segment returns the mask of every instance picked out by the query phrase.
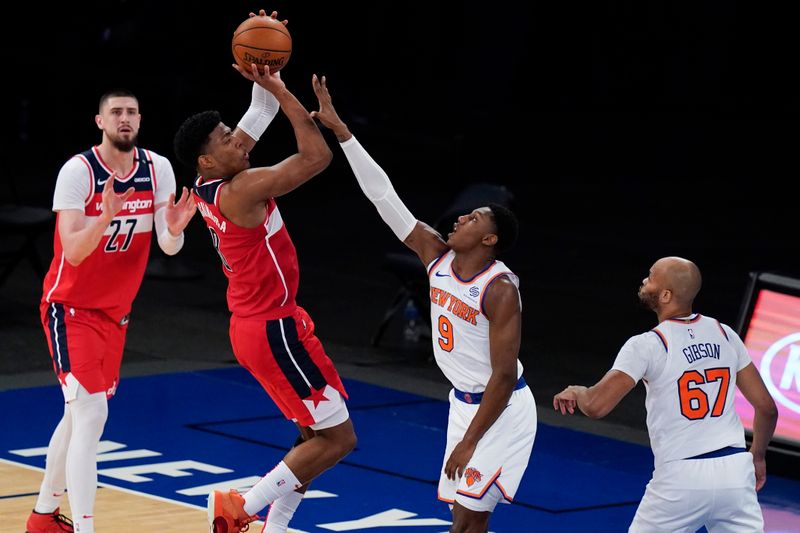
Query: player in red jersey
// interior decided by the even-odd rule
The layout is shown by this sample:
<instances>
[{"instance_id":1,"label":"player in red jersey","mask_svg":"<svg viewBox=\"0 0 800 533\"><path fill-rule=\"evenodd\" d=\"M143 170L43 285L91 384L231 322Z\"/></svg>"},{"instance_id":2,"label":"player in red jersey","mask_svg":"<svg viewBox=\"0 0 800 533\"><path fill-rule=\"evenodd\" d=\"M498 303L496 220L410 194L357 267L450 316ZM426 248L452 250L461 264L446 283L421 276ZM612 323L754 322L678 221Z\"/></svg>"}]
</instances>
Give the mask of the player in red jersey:
<instances>
[{"instance_id":1,"label":"player in red jersey","mask_svg":"<svg viewBox=\"0 0 800 533\"><path fill-rule=\"evenodd\" d=\"M256 514L267 505L271 505L264 532L284 532L310 481L345 457L355 446L356 438L345 402L346 392L336 370L314 333L314 322L295 301L298 285L298 263L295 249L274 199L293 190L327 168L333 155L309 113L287 88L277 73L260 75L254 65L251 72L236 69L254 83L252 105L234 131L224 124L216 111L208 111L188 117L175 136L175 150L179 160L197 171L193 194L206 223L228 279L227 302L231 313L230 336L235 358L259 381L285 416L297 423L305 440L299 441L275 468L245 494L215 491L209 495L209 520L212 531L236 532L257 518ZM297 153L270 167L251 168L248 155L280 107L291 123L297 141Z\"/></svg>"},{"instance_id":2,"label":"player in red jersey","mask_svg":"<svg viewBox=\"0 0 800 533\"><path fill-rule=\"evenodd\" d=\"M73 531L69 521L59 514L59 500L67 488L76 530L82 533L92 532L97 477L96 452L107 416L107 399L114 395L119 381L119 371L131 306L142 281L151 245L151 236L155 225L158 242L164 252L173 256L183 246L183 231L197 208L185 186L179 201L175 203L175 176L170 162L162 156L136 146L141 116L137 98L128 90L111 90L101 97L95 121L102 134L102 143L70 158L60 169L54 195L53 210L57 213L53 260L44 281L41 303L41 318L54 366L65 397L64 414L49 442L45 473L36 505L27 522L26 529L29 533Z\"/></svg>"}]
</instances>

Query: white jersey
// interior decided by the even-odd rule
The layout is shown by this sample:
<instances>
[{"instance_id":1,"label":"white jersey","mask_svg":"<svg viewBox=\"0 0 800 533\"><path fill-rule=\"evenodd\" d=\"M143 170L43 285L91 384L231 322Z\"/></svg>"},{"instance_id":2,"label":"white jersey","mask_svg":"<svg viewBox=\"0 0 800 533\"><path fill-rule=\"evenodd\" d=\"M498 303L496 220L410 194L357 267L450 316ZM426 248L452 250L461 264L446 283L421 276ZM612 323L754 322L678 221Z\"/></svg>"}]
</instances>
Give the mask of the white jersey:
<instances>
[{"instance_id":1,"label":"white jersey","mask_svg":"<svg viewBox=\"0 0 800 533\"><path fill-rule=\"evenodd\" d=\"M428 265L430 288L433 352L438 365L455 389L465 392L476 393L484 391L492 373L489 336L489 322L484 312L483 304L486 291L499 276L507 276L518 288L519 278L500 261L494 261L485 269L469 280L460 279L452 269L452 264L455 254L451 249ZM522 377L523 367L517 360L517 377Z\"/></svg>"},{"instance_id":2,"label":"white jersey","mask_svg":"<svg viewBox=\"0 0 800 533\"><path fill-rule=\"evenodd\" d=\"M727 447L745 447L744 430L740 419L734 408L735 389L737 372L752 362L740 337L729 327L712 318L693 313L690 317L666 320L650 331L630 338L621 349L612 368L624 372L636 381L642 380L646 388L647 425L656 467L670 461L689 458Z\"/></svg>"}]
</instances>

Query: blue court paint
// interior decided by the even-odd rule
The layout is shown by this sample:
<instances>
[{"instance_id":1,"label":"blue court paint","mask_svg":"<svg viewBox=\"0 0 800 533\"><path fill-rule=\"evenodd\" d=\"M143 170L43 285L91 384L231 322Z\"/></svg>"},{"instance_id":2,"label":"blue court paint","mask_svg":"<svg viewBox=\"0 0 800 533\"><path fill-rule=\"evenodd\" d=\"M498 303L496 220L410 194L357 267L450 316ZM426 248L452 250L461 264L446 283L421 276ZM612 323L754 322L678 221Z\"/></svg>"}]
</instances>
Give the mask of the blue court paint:
<instances>
[{"instance_id":1,"label":"blue court paint","mask_svg":"<svg viewBox=\"0 0 800 533\"><path fill-rule=\"evenodd\" d=\"M297 438L295 425L285 420L255 380L242 368L235 368L124 379L112 401L98 464L100 482L202 507L210 485L246 488L278 462ZM310 495L301 506L290 526L301 531L417 531L435 533L447 531L450 517L447 505L436 500L436 486L444 447L448 405L444 402L346 379L351 416L359 439L357 448L344 461L315 480ZM518 532L626 531L652 471L652 455L649 448L540 423L531 461L513 505L499 505L490 523L495 533ZM0 434L0 458L37 467L44 467L44 449L62 413L63 400L58 386L0 392L4 414ZM781 516L800 517L800 483L772 476L759 498Z\"/></svg>"}]
</instances>

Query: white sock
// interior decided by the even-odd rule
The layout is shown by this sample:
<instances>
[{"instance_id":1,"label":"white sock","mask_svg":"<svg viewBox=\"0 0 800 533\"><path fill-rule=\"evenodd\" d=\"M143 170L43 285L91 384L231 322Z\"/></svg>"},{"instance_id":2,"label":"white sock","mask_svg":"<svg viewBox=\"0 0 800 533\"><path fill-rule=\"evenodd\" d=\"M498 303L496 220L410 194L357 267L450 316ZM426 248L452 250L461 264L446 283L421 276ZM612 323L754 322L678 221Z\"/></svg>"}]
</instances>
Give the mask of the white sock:
<instances>
[{"instance_id":1,"label":"white sock","mask_svg":"<svg viewBox=\"0 0 800 533\"><path fill-rule=\"evenodd\" d=\"M93 525L94 523L93 517L86 518L80 517L82 518L75 518L75 514L73 521L74 533L94 533L94 529Z\"/></svg>"},{"instance_id":2,"label":"white sock","mask_svg":"<svg viewBox=\"0 0 800 533\"><path fill-rule=\"evenodd\" d=\"M245 502L244 507L245 512L249 515L254 515L265 507L271 504L283 496L294 491L302 485L285 463L282 460L275 468L264 477L244 495Z\"/></svg>"},{"instance_id":3,"label":"white sock","mask_svg":"<svg viewBox=\"0 0 800 533\"><path fill-rule=\"evenodd\" d=\"M85 533L93 533L93 512L97 486L97 449L104 427L108 412L108 406L105 392L89 394L82 387L76 399L71 402L70 408L72 416L72 435L66 461L66 475L69 500L76 532Z\"/></svg>"},{"instance_id":4,"label":"white sock","mask_svg":"<svg viewBox=\"0 0 800 533\"><path fill-rule=\"evenodd\" d=\"M262 533L286 533L290 521L297 508L304 497L304 493L294 491L279 498L271 504Z\"/></svg>"},{"instance_id":5,"label":"white sock","mask_svg":"<svg viewBox=\"0 0 800 533\"><path fill-rule=\"evenodd\" d=\"M47 514L54 512L60 505L60 501L66 489L66 458L71 434L72 422L69 404L65 404L64 415L52 434L47 451L45 472L34 511L38 513Z\"/></svg>"}]
</instances>

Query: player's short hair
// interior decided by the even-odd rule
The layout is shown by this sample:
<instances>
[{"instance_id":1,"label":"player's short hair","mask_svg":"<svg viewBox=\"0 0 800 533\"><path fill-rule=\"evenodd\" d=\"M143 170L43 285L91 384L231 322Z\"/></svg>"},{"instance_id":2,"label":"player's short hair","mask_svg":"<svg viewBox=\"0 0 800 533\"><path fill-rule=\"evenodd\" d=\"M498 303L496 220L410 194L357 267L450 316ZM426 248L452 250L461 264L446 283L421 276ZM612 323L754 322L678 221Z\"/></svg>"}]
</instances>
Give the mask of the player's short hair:
<instances>
[{"instance_id":1,"label":"player's short hair","mask_svg":"<svg viewBox=\"0 0 800 533\"><path fill-rule=\"evenodd\" d=\"M113 88L103 94L100 98L98 106L98 112L102 112L103 105L111 98L116 97L130 97L135 99L138 105L138 99L134 93L127 89L121 88Z\"/></svg>"},{"instance_id":2,"label":"player's short hair","mask_svg":"<svg viewBox=\"0 0 800 533\"><path fill-rule=\"evenodd\" d=\"M210 135L213 131L222 121L220 113L214 110L210 110L195 114L185 120L178 130L174 138L174 151L178 160L183 164L193 169L197 169L197 160L199 156L203 154L209 141Z\"/></svg>"},{"instance_id":3,"label":"player's short hair","mask_svg":"<svg viewBox=\"0 0 800 533\"><path fill-rule=\"evenodd\" d=\"M497 253L502 253L511 249L515 243L518 236L519 226L516 215L508 208L500 204L494 203L490 203L488 206L492 213L498 239L495 245L495 249Z\"/></svg>"}]
</instances>

